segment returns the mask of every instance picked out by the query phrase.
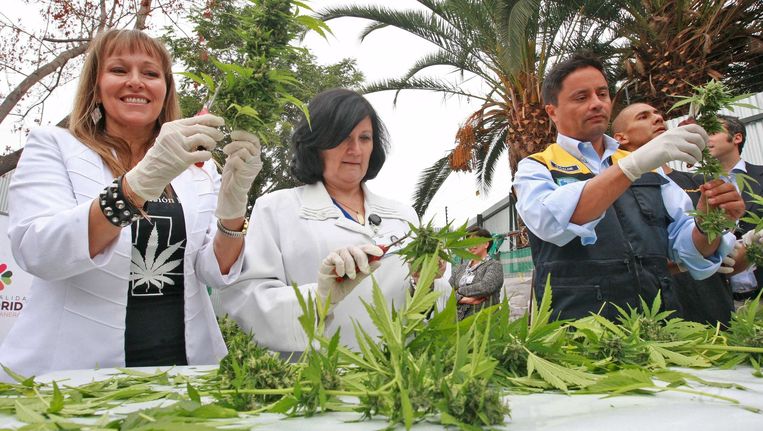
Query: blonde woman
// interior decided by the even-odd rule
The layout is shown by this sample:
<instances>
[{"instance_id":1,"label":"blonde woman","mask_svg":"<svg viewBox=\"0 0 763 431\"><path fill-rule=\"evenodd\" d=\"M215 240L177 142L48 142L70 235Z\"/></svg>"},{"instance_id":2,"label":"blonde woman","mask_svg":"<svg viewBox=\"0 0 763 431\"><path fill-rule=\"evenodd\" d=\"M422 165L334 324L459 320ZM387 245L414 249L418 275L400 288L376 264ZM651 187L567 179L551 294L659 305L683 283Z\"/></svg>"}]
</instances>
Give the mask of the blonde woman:
<instances>
[{"instance_id":1,"label":"blonde woman","mask_svg":"<svg viewBox=\"0 0 763 431\"><path fill-rule=\"evenodd\" d=\"M223 136L217 127L223 125L223 119L210 115L181 119L169 54L161 43L136 30L109 30L98 36L92 43L82 71L68 130L54 127L32 130L10 187L9 233L14 258L24 270L35 276L30 301L0 348L0 363L25 376L56 370L122 366L213 364L227 353L204 285L223 286L237 279L243 265L244 217L248 189L260 169L259 143L251 134L233 132L234 141L224 148L229 157L221 178L210 159L210 151Z\"/></svg>"}]
</instances>

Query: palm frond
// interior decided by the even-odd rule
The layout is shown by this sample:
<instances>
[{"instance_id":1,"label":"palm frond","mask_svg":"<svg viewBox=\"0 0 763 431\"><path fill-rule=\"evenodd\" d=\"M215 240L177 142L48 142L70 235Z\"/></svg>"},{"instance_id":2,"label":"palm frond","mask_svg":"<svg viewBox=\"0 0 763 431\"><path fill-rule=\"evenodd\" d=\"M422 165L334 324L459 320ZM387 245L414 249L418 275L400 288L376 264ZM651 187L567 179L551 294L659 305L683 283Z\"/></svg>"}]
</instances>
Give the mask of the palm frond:
<instances>
[{"instance_id":1,"label":"palm frond","mask_svg":"<svg viewBox=\"0 0 763 431\"><path fill-rule=\"evenodd\" d=\"M502 157L507 149L506 142L507 129L504 127L492 130L485 138L490 140L490 144L487 149L484 156L478 158L478 162L475 168L475 177L477 186L481 193L487 194L492 187L492 183L494 174L499 162L502 162Z\"/></svg>"},{"instance_id":2,"label":"palm frond","mask_svg":"<svg viewBox=\"0 0 763 431\"><path fill-rule=\"evenodd\" d=\"M528 44L535 40L537 29L537 25L540 15L541 2L538 0L519 0L508 12L508 17L505 18L505 26L501 26L508 31L506 35L508 44L506 46L510 48L506 51L507 59L507 65L511 71L515 74L521 70L526 70L527 66L527 60L535 58L535 52L528 52L529 47Z\"/></svg>"},{"instance_id":3,"label":"palm frond","mask_svg":"<svg viewBox=\"0 0 763 431\"><path fill-rule=\"evenodd\" d=\"M361 35L362 39L380 28L395 27L431 43L438 48L414 62L402 77L386 79L366 85L362 92L395 91L394 104L402 90L423 90L468 97L482 102L481 108L459 130L456 146L448 157L443 158L422 173L415 195L417 213L422 214L441 184L452 170L475 171L482 191L490 188L497 163L511 141L508 153L510 166L516 167L518 160L541 147L547 140L550 130L547 118L540 107L540 86L547 63L567 55L570 49L577 48L579 38L597 39L604 34L609 22L602 17L590 18L584 12L590 10L606 10L610 13L620 13L616 7L609 7L605 0L571 0L563 2L536 0L417 0L420 9L394 9L379 0L378 5L328 7L318 14L325 21L345 16L371 20ZM425 70L435 66L447 66L461 73L460 77L447 76L442 78L424 76ZM474 86L464 84L470 79L478 79L488 91L473 90Z\"/></svg>"},{"instance_id":4,"label":"palm frond","mask_svg":"<svg viewBox=\"0 0 763 431\"><path fill-rule=\"evenodd\" d=\"M432 166L423 170L420 176L413 196L414 202L413 207L420 218L423 216L436 193L451 173L452 172L449 161L449 157L447 155L436 161Z\"/></svg>"},{"instance_id":5,"label":"palm frond","mask_svg":"<svg viewBox=\"0 0 763 431\"><path fill-rule=\"evenodd\" d=\"M458 85L444 80L424 77L425 78L394 79L383 80L368 84L360 88L360 93L370 93L386 91L396 91L395 98L393 103L396 103L399 92L403 90L422 90L446 93L445 94L463 96L487 102L488 100L483 96L469 92Z\"/></svg>"},{"instance_id":6,"label":"palm frond","mask_svg":"<svg viewBox=\"0 0 763 431\"><path fill-rule=\"evenodd\" d=\"M392 9L387 7L347 5L343 6L329 7L318 12L317 17L325 21L342 17L352 17L370 20L375 22L366 27L361 34L361 41L372 32L386 26L395 27L417 36L436 45L442 49L447 50L454 40L458 40L454 31L447 23L436 15L421 11Z\"/></svg>"}]
</instances>

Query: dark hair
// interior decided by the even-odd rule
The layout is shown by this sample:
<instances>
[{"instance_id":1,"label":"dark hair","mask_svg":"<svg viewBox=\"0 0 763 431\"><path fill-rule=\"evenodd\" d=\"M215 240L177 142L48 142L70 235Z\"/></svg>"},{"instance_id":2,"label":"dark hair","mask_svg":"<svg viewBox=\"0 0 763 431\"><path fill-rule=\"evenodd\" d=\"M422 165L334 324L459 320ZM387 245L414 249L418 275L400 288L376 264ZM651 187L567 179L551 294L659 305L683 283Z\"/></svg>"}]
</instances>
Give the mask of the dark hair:
<instances>
[{"instance_id":1,"label":"dark hair","mask_svg":"<svg viewBox=\"0 0 763 431\"><path fill-rule=\"evenodd\" d=\"M576 53L565 60L553 66L546 76L542 83L541 96L544 104L551 104L556 106L558 103L558 96L563 84L564 79L572 73L580 69L588 67L592 67L600 71L606 80L607 76L603 64L599 58L589 53Z\"/></svg>"},{"instance_id":2,"label":"dark hair","mask_svg":"<svg viewBox=\"0 0 763 431\"><path fill-rule=\"evenodd\" d=\"M323 164L320 154L323 150L334 148L341 144L364 118L370 117L373 130L373 147L364 181L375 178L385 162L388 142L386 129L370 103L362 96L354 91L346 89L331 89L316 95L308 105L310 122L303 116L292 137L292 147L293 155L290 166L291 173L300 181L306 184L312 184L323 180Z\"/></svg>"},{"instance_id":3,"label":"dark hair","mask_svg":"<svg viewBox=\"0 0 763 431\"><path fill-rule=\"evenodd\" d=\"M467 233L471 236L481 237L486 238L491 238L491 241L488 242L488 251L493 243L492 238L492 234L487 230L479 226L473 226L467 229Z\"/></svg>"},{"instance_id":4,"label":"dark hair","mask_svg":"<svg viewBox=\"0 0 763 431\"><path fill-rule=\"evenodd\" d=\"M725 127L730 141L733 141L734 136L737 134L741 134L742 140L738 146L740 155L743 149L744 145L746 141L746 130L744 125L738 117L723 115L717 115L718 119L723 123Z\"/></svg>"}]
</instances>

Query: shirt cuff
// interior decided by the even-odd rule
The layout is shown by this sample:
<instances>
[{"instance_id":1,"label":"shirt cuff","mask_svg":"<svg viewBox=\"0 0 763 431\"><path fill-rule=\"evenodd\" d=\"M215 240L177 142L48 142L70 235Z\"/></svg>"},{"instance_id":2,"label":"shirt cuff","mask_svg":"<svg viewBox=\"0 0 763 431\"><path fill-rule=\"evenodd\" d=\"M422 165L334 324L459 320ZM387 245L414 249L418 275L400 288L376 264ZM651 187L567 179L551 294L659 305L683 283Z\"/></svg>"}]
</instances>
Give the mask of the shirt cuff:
<instances>
[{"instance_id":1,"label":"shirt cuff","mask_svg":"<svg viewBox=\"0 0 763 431\"><path fill-rule=\"evenodd\" d=\"M690 274L694 279L699 280L706 279L716 272L720 267L722 262L722 258L727 255L733 250L736 240L734 235L730 233L726 233L722 237L718 248L715 253L705 258L697 251L691 240L691 248L696 255L694 256L684 256L682 253L682 263L687 267ZM685 236L691 238L691 235Z\"/></svg>"}]
</instances>

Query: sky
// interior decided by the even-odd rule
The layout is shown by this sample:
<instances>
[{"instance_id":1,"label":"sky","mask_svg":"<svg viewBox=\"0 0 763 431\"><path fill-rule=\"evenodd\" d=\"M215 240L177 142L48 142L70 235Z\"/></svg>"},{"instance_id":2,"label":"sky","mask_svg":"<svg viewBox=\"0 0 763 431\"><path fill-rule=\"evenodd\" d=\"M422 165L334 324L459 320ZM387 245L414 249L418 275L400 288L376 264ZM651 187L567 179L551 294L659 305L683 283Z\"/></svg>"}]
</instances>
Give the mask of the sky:
<instances>
[{"instance_id":1,"label":"sky","mask_svg":"<svg viewBox=\"0 0 763 431\"><path fill-rule=\"evenodd\" d=\"M478 101L455 97L444 98L442 94L418 91L407 91L400 94L395 106L393 91L366 95L389 130L391 149L384 167L376 178L368 183L369 188L378 194L409 204L413 203L413 193L421 171L430 166L454 146L455 133L468 116L479 108ZM358 36L368 21L352 18L343 18L329 21L333 34L325 39L314 33L308 35L302 43L317 57L319 63L329 64L348 57L356 59L358 67L364 74L367 82L400 76L420 57L435 50L434 46L412 35L396 29L386 28L374 32L361 43ZM437 224L445 223L446 207L449 221L461 223L483 211L507 195L510 189L508 160L506 155L496 172L490 194L478 196L474 176L467 173L452 174L432 201L423 221L433 218ZM43 124L54 123L64 116L71 107L75 83L71 83L53 94L46 108ZM23 145L24 138L20 133L11 133L10 118L0 124L0 138L5 145L17 148ZM390 7L407 8L418 7L413 0L376 0L356 3L383 4ZM7 8L6 15L16 10L26 20L34 19L31 15L37 15L37 7L24 5L17 0L10 0L20 4L20 8ZM354 3L347 0L313 0L310 4L316 10L333 5ZM452 74L451 70L440 68L432 71L431 75Z\"/></svg>"}]
</instances>

